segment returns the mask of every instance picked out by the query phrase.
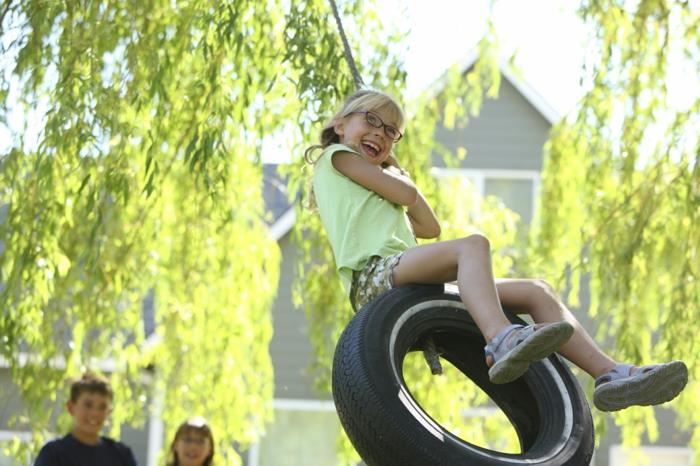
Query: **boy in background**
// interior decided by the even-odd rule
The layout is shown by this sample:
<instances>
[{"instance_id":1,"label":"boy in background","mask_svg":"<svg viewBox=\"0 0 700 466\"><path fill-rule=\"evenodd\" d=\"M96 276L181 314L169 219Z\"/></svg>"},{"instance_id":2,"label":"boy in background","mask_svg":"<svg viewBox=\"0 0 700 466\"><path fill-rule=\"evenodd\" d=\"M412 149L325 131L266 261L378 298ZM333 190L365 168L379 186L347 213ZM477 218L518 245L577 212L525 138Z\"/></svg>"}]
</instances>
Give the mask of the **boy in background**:
<instances>
[{"instance_id":1,"label":"boy in background","mask_svg":"<svg viewBox=\"0 0 700 466\"><path fill-rule=\"evenodd\" d=\"M48 442L42 448L33 466L137 466L133 453L129 447L122 443L100 435L102 429L112 407L113 393L108 380L103 377L94 374L86 373L78 380L71 384L70 397L66 404L67 409L73 419L72 430L65 436Z\"/></svg>"}]
</instances>

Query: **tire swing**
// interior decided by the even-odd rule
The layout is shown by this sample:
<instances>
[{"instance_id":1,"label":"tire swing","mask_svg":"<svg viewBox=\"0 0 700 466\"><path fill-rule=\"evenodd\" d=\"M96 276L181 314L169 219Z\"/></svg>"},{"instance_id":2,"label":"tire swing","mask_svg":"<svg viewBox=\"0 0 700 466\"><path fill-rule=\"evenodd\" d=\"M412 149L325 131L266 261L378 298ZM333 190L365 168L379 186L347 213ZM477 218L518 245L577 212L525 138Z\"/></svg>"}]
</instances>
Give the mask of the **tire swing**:
<instances>
[{"instance_id":1,"label":"tire swing","mask_svg":"<svg viewBox=\"0 0 700 466\"><path fill-rule=\"evenodd\" d=\"M480 466L555 465L583 466L590 464L594 447L594 430L590 409L577 381L566 365L555 355L531 365L527 373L511 383L497 385L490 383L483 350L484 339L462 303L456 290L444 290L442 286L416 286L394 289L370 302L355 315L340 337L334 356L332 378L333 399L342 425L353 445L368 466L439 466L476 465ZM426 340L446 360L483 390L507 416L518 436L522 453L514 454L486 449L459 438L438 423L415 401L403 378L403 361L410 352L425 350ZM506 313L513 322L523 322L512 314Z\"/></svg>"},{"instance_id":2,"label":"tire swing","mask_svg":"<svg viewBox=\"0 0 700 466\"><path fill-rule=\"evenodd\" d=\"M532 364L526 374L511 383L498 385L490 383L483 348L486 343L453 286L415 286L396 288L371 301L356 314L342 333L335 350L332 375L333 398L340 421L352 444L368 466L586 466L590 464L594 447L594 430L590 409L578 383L566 364L556 354ZM487 394L510 420L518 436L522 454L512 454L486 449L459 438L435 421L414 399L403 377L403 361L411 351L423 351L434 374L440 370L438 355L448 361ZM355 64L334 0L330 1L344 48L344 54L358 88L365 86ZM513 323L524 323L516 315L505 312Z\"/></svg>"}]
</instances>

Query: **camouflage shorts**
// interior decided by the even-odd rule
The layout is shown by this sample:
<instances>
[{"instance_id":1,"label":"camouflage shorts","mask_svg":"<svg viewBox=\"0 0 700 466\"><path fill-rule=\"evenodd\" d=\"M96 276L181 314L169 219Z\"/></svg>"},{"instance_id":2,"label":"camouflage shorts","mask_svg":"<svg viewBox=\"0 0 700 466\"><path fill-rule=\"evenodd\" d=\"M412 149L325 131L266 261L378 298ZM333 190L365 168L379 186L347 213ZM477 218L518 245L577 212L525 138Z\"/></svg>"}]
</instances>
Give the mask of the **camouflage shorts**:
<instances>
[{"instance_id":1,"label":"camouflage shorts","mask_svg":"<svg viewBox=\"0 0 700 466\"><path fill-rule=\"evenodd\" d=\"M356 312L372 299L393 288L393 269L399 262L403 251L386 257L372 256L363 269L353 272L353 277L350 295L350 300L354 310Z\"/></svg>"}]
</instances>

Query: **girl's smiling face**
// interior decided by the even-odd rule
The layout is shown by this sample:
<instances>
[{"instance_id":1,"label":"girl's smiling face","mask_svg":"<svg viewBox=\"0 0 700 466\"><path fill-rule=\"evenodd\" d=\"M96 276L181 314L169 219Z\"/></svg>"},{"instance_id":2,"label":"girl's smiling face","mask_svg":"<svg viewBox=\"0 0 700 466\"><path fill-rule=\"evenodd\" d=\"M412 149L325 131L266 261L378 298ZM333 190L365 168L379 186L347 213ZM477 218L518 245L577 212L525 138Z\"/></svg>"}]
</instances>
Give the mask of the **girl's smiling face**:
<instances>
[{"instance_id":1,"label":"girl's smiling face","mask_svg":"<svg viewBox=\"0 0 700 466\"><path fill-rule=\"evenodd\" d=\"M186 428L177 438L173 444L172 449L176 455L179 465L184 466L202 466L212 452L212 447L210 439L203 433L199 430L194 428Z\"/></svg>"},{"instance_id":2,"label":"girl's smiling face","mask_svg":"<svg viewBox=\"0 0 700 466\"><path fill-rule=\"evenodd\" d=\"M358 150L364 159L375 165L381 165L390 155L395 139L400 138L400 134L397 123L392 120L389 113L380 109L369 111L357 111L337 120L334 126L335 131L339 138L340 142Z\"/></svg>"}]
</instances>

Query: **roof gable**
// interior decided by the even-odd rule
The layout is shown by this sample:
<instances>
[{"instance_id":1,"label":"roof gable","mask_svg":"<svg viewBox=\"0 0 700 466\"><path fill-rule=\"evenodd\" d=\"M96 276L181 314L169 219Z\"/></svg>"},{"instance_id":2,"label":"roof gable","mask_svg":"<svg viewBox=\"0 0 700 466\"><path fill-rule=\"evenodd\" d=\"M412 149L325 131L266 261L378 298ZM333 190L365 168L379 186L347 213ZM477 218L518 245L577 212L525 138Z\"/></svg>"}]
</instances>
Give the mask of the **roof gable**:
<instances>
[{"instance_id":1,"label":"roof gable","mask_svg":"<svg viewBox=\"0 0 700 466\"><path fill-rule=\"evenodd\" d=\"M501 59L499 63L499 68L502 75L552 126L559 121L560 117L558 113L524 78L520 78L506 60ZM474 65L478 57L478 51L474 49L458 64L459 68L463 74L468 72ZM442 77L433 87L438 89L442 86Z\"/></svg>"}]
</instances>

